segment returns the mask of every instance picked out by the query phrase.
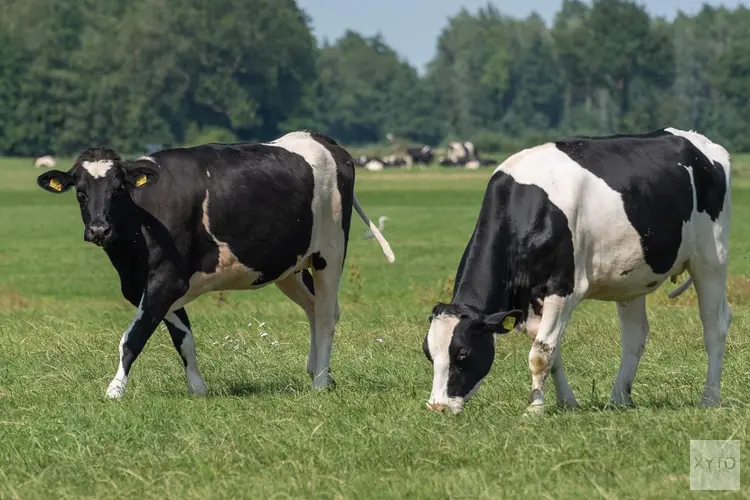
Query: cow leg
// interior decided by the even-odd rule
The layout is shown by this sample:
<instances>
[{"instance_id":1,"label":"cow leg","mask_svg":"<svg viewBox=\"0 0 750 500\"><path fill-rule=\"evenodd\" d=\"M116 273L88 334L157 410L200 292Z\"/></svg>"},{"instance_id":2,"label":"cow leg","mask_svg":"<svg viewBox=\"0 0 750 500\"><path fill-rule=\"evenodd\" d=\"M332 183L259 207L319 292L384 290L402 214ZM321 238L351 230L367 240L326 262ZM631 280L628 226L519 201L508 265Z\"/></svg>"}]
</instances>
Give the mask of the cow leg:
<instances>
[{"instance_id":1,"label":"cow leg","mask_svg":"<svg viewBox=\"0 0 750 500\"><path fill-rule=\"evenodd\" d=\"M632 386L640 360L644 350L649 329L646 311L646 295L627 302L618 302L617 307L621 330L621 363L611 395L611 403L618 406L632 406L631 392Z\"/></svg>"},{"instance_id":2,"label":"cow leg","mask_svg":"<svg viewBox=\"0 0 750 500\"><path fill-rule=\"evenodd\" d=\"M332 259L326 259L327 263L326 268L314 272L315 305L316 366L314 372L312 384L313 389L322 389L329 386L330 361L335 329L339 314L338 299L338 294L342 268L342 261L340 257L338 260Z\"/></svg>"},{"instance_id":3,"label":"cow leg","mask_svg":"<svg viewBox=\"0 0 750 500\"><path fill-rule=\"evenodd\" d=\"M554 362L560 362L561 370L561 359L557 354L564 330L571 316L574 309L580 301L579 295L571 295L566 297L550 296L544 299L542 318L537 335L533 342L529 355L529 366L532 378L532 388L527 413L542 413L544 401L544 384Z\"/></svg>"},{"instance_id":4,"label":"cow leg","mask_svg":"<svg viewBox=\"0 0 750 500\"><path fill-rule=\"evenodd\" d=\"M183 307L173 312L170 312L165 316L164 321L168 329L174 345L182 360L184 367L187 380L187 389L189 394L205 395L206 391L206 387L198 367L194 338L190 325L189 319Z\"/></svg>"},{"instance_id":5,"label":"cow leg","mask_svg":"<svg viewBox=\"0 0 750 500\"><path fill-rule=\"evenodd\" d=\"M118 369L114 378L109 385L105 395L111 399L119 399L124 395L129 373L133 363L155 330L156 326L164 319L169 308L187 289L173 287L165 288L161 283L173 283L177 280L164 275L157 275L159 279L153 279L142 296L134 318L130 325L123 335L119 345L119 354L120 360Z\"/></svg>"},{"instance_id":6,"label":"cow leg","mask_svg":"<svg viewBox=\"0 0 750 500\"><path fill-rule=\"evenodd\" d=\"M314 292L313 279L309 271L306 269L299 273L295 273L280 281L276 282L277 287L290 299L301 307L307 315L310 327L310 348L307 365L307 372L312 378L315 372L317 361L315 325L315 297Z\"/></svg>"},{"instance_id":7,"label":"cow leg","mask_svg":"<svg viewBox=\"0 0 750 500\"><path fill-rule=\"evenodd\" d=\"M570 409L578 407L578 404L574 394L567 380L563 366L560 347L558 347L555 352L555 356L553 364L551 368L551 373L555 389L556 399L557 404L561 407Z\"/></svg>"},{"instance_id":8,"label":"cow leg","mask_svg":"<svg viewBox=\"0 0 750 500\"><path fill-rule=\"evenodd\" d=\"M732 318L732 313L726 297L726 267L718 269L713 268L697 269L691 271L698 298L700 316L704 332L704 343L708 357L708 368L706 380L701 402L703 406L717 406L720 402L720 385L727 334Z\"/></svg>"}]
</instances>

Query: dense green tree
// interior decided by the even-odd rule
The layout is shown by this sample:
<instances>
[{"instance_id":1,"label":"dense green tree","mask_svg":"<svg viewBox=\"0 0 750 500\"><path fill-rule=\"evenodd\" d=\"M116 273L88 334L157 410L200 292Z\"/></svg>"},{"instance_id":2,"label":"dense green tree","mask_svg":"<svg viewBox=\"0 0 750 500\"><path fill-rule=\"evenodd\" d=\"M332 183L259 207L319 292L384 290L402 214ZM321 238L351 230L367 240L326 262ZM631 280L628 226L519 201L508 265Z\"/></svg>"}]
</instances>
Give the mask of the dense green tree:
<instances>
[{"instance_id":1,"label":"dense green tree","mask_svg":"<svg viewBox=\"0 0 750 500\"><path fill-rule=\"evenodd\" d=\"M474 12L458 10L436 41L436 54L423 77L378 36L366 37L350 31L338 40L318 46L311 32L310 21L293 0L64 0L0 0L0 155L72 154L91 144L108 145L136 155L151 143L169 145L270 138L289 130L307 128L322 131L349 145L379 142L389 133L411 142L435 144L454 139L473 139L482 150L514 150L558 135L639 132L667 125L699 130L734 150L750 150L750 19L750 9L704 8L694 16L679 14L673 22L651 18L640 5L630 0L565 0L550 29L536 15L514 20L489 4Z\"/></svg>"}]
</instances>

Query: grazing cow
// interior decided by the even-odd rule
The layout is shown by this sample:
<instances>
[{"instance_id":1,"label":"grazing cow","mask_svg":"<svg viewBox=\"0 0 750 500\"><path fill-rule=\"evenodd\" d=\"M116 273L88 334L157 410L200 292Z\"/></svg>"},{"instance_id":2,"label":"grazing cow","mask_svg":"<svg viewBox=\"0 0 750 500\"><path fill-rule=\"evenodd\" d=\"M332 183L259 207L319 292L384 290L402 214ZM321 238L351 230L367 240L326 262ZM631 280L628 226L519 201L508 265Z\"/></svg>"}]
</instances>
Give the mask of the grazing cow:
<instances>
[{"instance_id":1,"label":"grazing cow","mask_svg":"<svg viewBox=\"0 0 750 500\"><path fill-rule=\"evenodd\" d=\"M712 406L720 401L720 382L726 337L732 316L724 289L727 278L731 172L729 152L700 134L668 128L642 135L624 135L596 138L574 137L520 151L497 168L488 183L475 229L458 267L451 304L436 304L422 348L435 369L428 409L458 412L478 388L493 363L496 334L504 334L513 329L524 330L534 339L528 356L532 382L529 412L542 412L544 382L551 372L559 405L576 406L576 399L566 380L559 345L574 308L585 299L616 301L621 326L622 362L610 397L614 405L631 405L631 388L647 337L646 297L667 279L688 271L697 292L709 365L701 403Z\"/></svg>"},{"instance_id":2,"label":"grazing cow","mask_svg":"<svg viewBox=\"0 0 750 500\"><path fill-rule=\"evenodd\" d=\"M43 168L41 167L50 168L54 168L56 165L56 160L54 156L47 155L36 158L33 165L37 168Z\"/></svg>"},{"instance_id":3,"label":"grazing cow","mask_svg":"<svg viewBox=\"0 0 750 500\"><path fill-rule=\"evenodd\" d=\"M407 164L407 160L403 157L395 155L389 155L382 159L383 165L389 167L393 167L402 166Z\"/></svg>"},{"instance_id":4,"label":"grazing cow","mask_svg":"<svg viewBox=\"0 0 750 500\"><path fill-rule=\"evenodd\" d=\"M190 393L204 393L206 389L198 368L193 337L184 305L209 291L257 289L273 283L304 310L309 320L311 342L307 366L314 389L329 385L329 364L335 327L339 316L338 293L348 242L352 206L369 226L391 263L395 259L387 242L363 212L354 194L354 170L352 156L324 135L295 131L269 143L215 144L164 150L128 163L111 149L93 148L82 152L69 172L49 171L38 177L38 186L52 193L62 193L74 186L85 228L84 240L103 247L120 278L122 293L138 310L119 343L120 365L106 393L109 398L122 398L132 365L158 324L163 320L184 363Z\"/></svg>"},{"instance_id":5,"label":"grazing cow","mask_svg":"<svg viewBox=\"0 0 750 500\"><path fill-rule=\"evenodd\" d=\"M413 164L429 165L433 161L434 157L432 150L429 146L426 145L420 148L407 148L407 163L410 167Z\"/></svg>"},{"instance_id":6,"label":"grazing cow","mask_svg":"<svg viewBox=\"0 0 750 500\"><path fill-rule=\"evenodd\" d=\"M473 143L467 141L465 142L453 142L449 143L447 153L447 159L457 165L462 165L470 161L479 159L477 151Z\"/></svg>"},{"instance_id":7,"label":"grazing cow","mask_svg":"<svg viewBox=\"0 0 750 500\"><path fill-rule=\"evenodd\" d=\"M364 168L369 171L382 171L384 168L384 163L381 159L373 158L367 161L364 165Z\"/></svg>"}]
</instances>

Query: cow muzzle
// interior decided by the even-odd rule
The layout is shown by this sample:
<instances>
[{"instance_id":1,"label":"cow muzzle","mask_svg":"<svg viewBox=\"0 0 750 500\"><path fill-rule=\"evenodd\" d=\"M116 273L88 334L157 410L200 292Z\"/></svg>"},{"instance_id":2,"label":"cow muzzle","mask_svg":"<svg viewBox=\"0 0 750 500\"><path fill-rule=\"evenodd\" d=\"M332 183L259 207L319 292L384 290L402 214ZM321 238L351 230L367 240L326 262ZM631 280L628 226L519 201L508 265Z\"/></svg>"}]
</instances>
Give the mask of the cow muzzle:
<instances>
[{"instance_id":1,"label":"cow muzzle","mask_svg":"<svg viewBox=\"0 0 750 500\"><path fill-rule=\"evenodd\" d=\"M101 247L107 246L112 240L114 234L111 224L91 224L85 229L84 236L84 240Z\"/></svg>"}]
</instances>

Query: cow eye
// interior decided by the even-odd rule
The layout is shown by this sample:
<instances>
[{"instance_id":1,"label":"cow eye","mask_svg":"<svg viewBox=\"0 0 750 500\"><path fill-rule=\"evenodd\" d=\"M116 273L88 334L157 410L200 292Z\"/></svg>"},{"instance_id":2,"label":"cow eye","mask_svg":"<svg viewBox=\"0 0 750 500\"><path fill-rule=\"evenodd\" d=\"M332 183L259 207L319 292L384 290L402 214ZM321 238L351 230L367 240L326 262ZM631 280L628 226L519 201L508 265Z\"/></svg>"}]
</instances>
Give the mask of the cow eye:
<instances>
[{"instance_id":1,"label":"cow eye","mask_svg":"<svg viewBox=\"0 0 750 500\"><path fill-rule=\"evenodd\" d=\"M456 359L459 361L463 361L467 359L469 355L469 350L465 347L460 349L457 355Z\"/></svg>"},{"instance_id":2,"label":"cow eye","mask_svg":"<svg viewBox=\"0 0 750 500\"><path fill-rule=\"evenodd\" d=\"M88 199L87 194L81 191L78 191L76 195L77 198L79 202L84 202Z\"/></svg>"}]
</instances>

